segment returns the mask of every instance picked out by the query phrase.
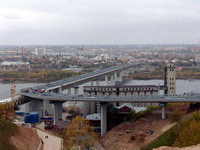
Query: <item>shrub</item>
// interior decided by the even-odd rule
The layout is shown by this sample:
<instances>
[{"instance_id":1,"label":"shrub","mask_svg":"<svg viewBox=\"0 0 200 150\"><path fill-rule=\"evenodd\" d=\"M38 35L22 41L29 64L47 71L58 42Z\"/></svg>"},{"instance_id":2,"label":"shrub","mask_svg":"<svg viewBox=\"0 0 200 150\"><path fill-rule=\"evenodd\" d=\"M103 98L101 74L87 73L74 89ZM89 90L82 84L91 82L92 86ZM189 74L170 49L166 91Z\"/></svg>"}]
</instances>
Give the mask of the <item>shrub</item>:
<instances>
[{"instance_id":1,"label":"shrub","mask_svg":"<svg viewBox=\"0 0 200 150\"><path fill-rule=\"evenodd\" d=\"M136 118L136 112L133 110L129 112L128 115L128 120L132 120Z\"/></svg>"},{"instance_id":2,"label":"shrub","mask_svg":"<svg viewBox=\"0 0 200 150\"><path fill-rule=\"evenodd\" d=\"M200 122L195 120L193 120L188 124L190 125L186 126L183 130L181 130L173 145L174 146L183 147L199 144L200 142Z\"/></svg>"},{"instance_id":3,"label":"shrub","mask_svg":"<svg viewBox=\"0 0 200 150\"><path fill-rule=\"evenodd\" d=\"M179 121L184 113L182 110L175 110L169 114L169 119L174 122L175 122Z\"/></svg>"}]
</instances>

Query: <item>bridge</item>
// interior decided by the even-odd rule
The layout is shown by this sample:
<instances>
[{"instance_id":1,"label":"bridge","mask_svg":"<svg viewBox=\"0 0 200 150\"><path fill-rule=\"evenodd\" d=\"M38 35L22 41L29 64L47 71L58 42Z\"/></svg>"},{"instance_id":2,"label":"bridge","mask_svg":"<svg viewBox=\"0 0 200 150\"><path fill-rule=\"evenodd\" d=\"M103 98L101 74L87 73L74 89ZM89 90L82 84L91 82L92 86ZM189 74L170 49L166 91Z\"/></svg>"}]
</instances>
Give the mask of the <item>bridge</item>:
<instances>
[{"instance_id":1,"label":"bridge","mask_svg":"<svg viewBox=\"0 0 200 150\"><path fill-rule=\"evenodd\" d=\"M117 81L121 81L122 80L122 76L131 72L133 72L132 68L140 66L142 64L136 63L132 63L128 64L116 66L115 66L100 70L84 74L78 76L57 81L46 84L41 86L35 87L33 88L38 89L45 89L45 91L48 91L59 92L66 89L73 87L75 87L81 84L91 81L95 81L95 79L98 83L100 79L105 76L105 79L107 83L108 81L109 75L112 76L113 80ZM125 70L127 71L124 71Z\"/></svg>"},{"instance_id":2,"label":"bridge","mask_svg":"<svg viewBox=\"0 0 200 150\"><path fill-rule=\"evenodd\" d=\"M121 82L123 76L128 76L129 73L133 73L134 69L142 64L136 63L130 63L132 64L127 64L108 68L89 73L83 74L79 76L65 79L53 82L40 86L33 87L24 89L21 90L21 98L18 98L15 102L11 102L16 106L26 103L30 101L31 107L30 111L37 111L41 114L45 114L45 109L49 107L46 102L54 105L54 119L55 125L58 120L62 118L62 104L67 101L73 101L78 102L91 103L91 104L95 102L100 104L101 112L101 135L105 134L107 130L107 103L111 102L126 103L159 103L162 108L162 119L166 119L166 104L170 102L191 103L195 103L200 102L200 95L190 94L192 95L175 95L175 71L173 66L168 66L165 70L165 84L162 88L165 90L164 95L131 95L127 96L113 95L107 96L109 95L100 95L102 96L94 95L79 95L78 90L79 85L87 82L91 82L91 86L93 86L93 81L96 81L96 86L99 86L99 80L105 77L105 81L106 85L113 83ZM69 93L65 94L60 92L67 89ZM74 88L74 94L71 93L71 88ZM41 108L43 109L41 113Z\"/></svg>"},{"instance_id":3,"label":"bridge","mask_svg":"<svg viewBox=\"0 0 200 150\"><path fill-rule=\"evenodd\" d=\"M107 108L106 104L110 102L129 103L135 103L133 102L142 103L159 103L162 109L162 119L166 119L166 104L169 103L199 103L200 101L200 94L182 95L158 95L150 96L146 95L142 96L119 97L113 97L115 96L107 97L97 97L91 96L93 97L83 96L73 95L69 96L69 95L53 93L49 94L45 93L43 94L23 93L23 96L27 97L26 98L26 100L30 101L34 99L36 101L41 99L44 100L49 101L55 104L55 108L58 108L56 112L55 113L55 117L61 117L60 114L61 116L62 103L68 101L92 102L96 102L100 103L101 109L101 135L105 134L107 130Z\"/></svg>"}]
</instances>

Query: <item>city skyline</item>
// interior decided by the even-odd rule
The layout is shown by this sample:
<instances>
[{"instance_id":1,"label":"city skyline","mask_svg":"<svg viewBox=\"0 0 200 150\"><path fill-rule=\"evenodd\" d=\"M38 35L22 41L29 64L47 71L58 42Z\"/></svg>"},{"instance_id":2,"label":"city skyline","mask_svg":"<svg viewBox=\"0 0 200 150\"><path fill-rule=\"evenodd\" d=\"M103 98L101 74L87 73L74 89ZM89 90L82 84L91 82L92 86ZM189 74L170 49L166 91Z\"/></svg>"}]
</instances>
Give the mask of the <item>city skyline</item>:
<instances>
[{"instance_id":1,"label":"city skyline","mask_svg":"<svg viewBox=\"0 0 200 150\"><path fill-rule=\"evenodd\" d=\"M15 0L2 1L0 8L0 45L54 45L58 44L65 45L77 45L126 44L198 44L199 39L200 27L199 9L200 3L196 0L186 1L173 0L167 1L157 0L152 2L145 0L139 2L116 0L103 1L99 2L90 0L85 1L77 0L71 1L71 0L55 2L54 0L47 1L33 1L31 0L27 1L23 0L19 1Z\"/></svg>"}]
</instances>

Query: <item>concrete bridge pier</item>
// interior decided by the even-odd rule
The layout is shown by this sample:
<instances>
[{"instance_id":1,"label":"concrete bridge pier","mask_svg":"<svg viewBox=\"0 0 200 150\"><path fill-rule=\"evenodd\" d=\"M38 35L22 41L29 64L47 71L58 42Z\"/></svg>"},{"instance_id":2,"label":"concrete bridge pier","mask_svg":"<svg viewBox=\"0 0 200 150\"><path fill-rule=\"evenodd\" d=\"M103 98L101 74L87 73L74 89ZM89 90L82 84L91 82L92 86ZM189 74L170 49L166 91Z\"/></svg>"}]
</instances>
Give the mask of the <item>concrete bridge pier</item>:
<instances>
[{"instance_id":1,"label":"concrete bridge pier","mask_svg":"<svg viewBox=\"0 0 200 150\"><path fill-rule=\"evenodd\" d=\"M115 84L114 79L114 75L106 75L105 78L105 84L106 86L110 85L114 85Z\"/></svg>"},{"instance_id":2,"label":"concrete bridge pier","mask_svg":"<svg viewBox=\"0 0 200 150\"><path fill-rule=\"evenodd\" d=\"M114 73L114 77L115 81L114 79L116 85L117 84L118 84L122 82L123 81L122 78L123 72L116 72Z\"/></svg>"},{"instance_id":3,"label":"concrete bridge pier","mask_svg":"<svg viewBox=\"0 0 200 150\"><path fill-rule=\"evenodd\" d=\"M68 88L67 91L68 93L66 94L71 95L71 88Z\"/></svg>"},{"instance_id":4,"label":"concrete bridge pier","mask_svg":"<svg viewBox=\"0 0 200 150\"><path fill-rule=\"evenodd\" d=\"M54 124L57 124L59 120L62 120L62 106L63 102L58 101L54 101L56 102L53 102L54 106Z\"/></svg>"},{"instance_id":5,"label":"concrete bridge pier","mask_svg":"<svg viewBox=\"0 0 200 150\"><path fill-rule=\"evenodd\" d=\"M25 113L29 113L31 110L31 102L29 102L23 105L25 105Z\"/></svg>"},{"instance_id":6,"label":"concrete bridge pier","mask_svg":"<svg viewBox=\"0 0 200 150\"><path fill-rule=\"evenodd\" d=\"M43 101L41 100L32 100L30 103L30 112L38 112L39 113L39 117L42 117L43 115Z\"/></svg>"},{"instance_id":7,"label":"concrete bridge pier","mask_svg":"<svg viewBox=\"0 0 200 150\"><path fill-rule=\"evenodd\" d=\"M101 136L103 136L107 131L107 103L100 103L101 113Z\"/></svg>"},{"instance_id":8,"label":"concrete bridge pier","mask_svg":"<svg viewBox=\"0 0 200 150\"><path fill-rule=\"evenodd\" d=\"M105 78L105 85L108 85L108 75L106 75Z\"/></svg>"},{"instance_id":9,"label":"concrete bridge pier","mask_svg":"<svg viewBox=\"0 0 200 150\"><path fill-rule=\"evenodd\" d=\"M161 106L162 116L161 114L161 119L165 120L166 118L166 107L167 103L160 103L159 105Z\"/></svg>"},{"instance_id":10,"label":"concrete bridge pier","mask_svg":"<svg viewBox=\"0 0 200 150\"><path fill-rule=\"evenodd\" d=\"M96 103L94 102L90 102L90 113L93 114L96 112Z\"/></svg>"},{"instance_id":11,"label":"concrete bridge pier","mask_svg":"<svg viewBox=\"0 0 200 150\"><path fill-rule=\"evenodd\" d=\"M100 86L100 81L98 79L96 82L96 86Z\"/></svg>"},{"instance_id":12,"label":"concrete bridge pier","mask_svg":"<svg viewBox=\"0 0 200 150\"><path fill-rule=\"evenodd\" d=\"M54 108L52 104L51 104L49 100L43 100L43 116L49 115L47 116L52 115L54 114Z\"/></svg>"},{"instance_id":13,"label":"concrete bridge pier","mask_svg":"<svg viewBox=\"0 0 200 150\"><path fill-rule=\"evenodd\" d=\"M90 86L94 86L93 81L90 81Z\"/></svg>"},{"instance_id":14,"label":"concrete bridge pier","mask_svg":"<svg viewBox=\"0 0 200 150\"><path fill-rule=\"evenodd\" d=\"M61 87L59 88L58 89L58 93L61 93L62 91Z\"/></svg>"},{"instance_id":15,"label":"concrete bridge pier","mask_svg":"<svg viewBox=\"0 0 200 150\"><path fill-rule=\"evenodd\" d=\"M78 95L79 93L79 88L80 87L76 86L74 88L74 95Z\"/></svg>"}]
</instances>

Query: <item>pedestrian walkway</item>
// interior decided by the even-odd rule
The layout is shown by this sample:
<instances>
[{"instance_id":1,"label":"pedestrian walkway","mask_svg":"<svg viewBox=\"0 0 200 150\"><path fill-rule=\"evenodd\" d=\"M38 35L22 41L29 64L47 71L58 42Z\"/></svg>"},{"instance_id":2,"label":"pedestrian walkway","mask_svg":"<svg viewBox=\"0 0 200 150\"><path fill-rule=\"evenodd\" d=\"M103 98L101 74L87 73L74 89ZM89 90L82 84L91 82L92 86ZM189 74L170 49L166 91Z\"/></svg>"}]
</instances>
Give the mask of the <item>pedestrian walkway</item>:
<instances>
[{"instance_id":1,"label":"pedestrian walkway","mask_svg":"<svg viewBox=\"0 0 200 150\"><path fill-rule=\"evenodd\" d=\"M37 128L37 132L40 138L42 139L43 143L43 150L62 150L62 140L61 138L45 132L38 129Z\"/></svg>"}]
</instances>

